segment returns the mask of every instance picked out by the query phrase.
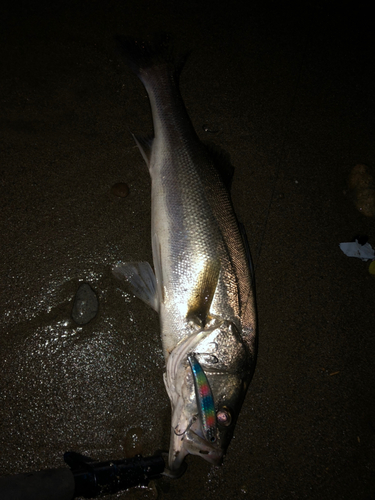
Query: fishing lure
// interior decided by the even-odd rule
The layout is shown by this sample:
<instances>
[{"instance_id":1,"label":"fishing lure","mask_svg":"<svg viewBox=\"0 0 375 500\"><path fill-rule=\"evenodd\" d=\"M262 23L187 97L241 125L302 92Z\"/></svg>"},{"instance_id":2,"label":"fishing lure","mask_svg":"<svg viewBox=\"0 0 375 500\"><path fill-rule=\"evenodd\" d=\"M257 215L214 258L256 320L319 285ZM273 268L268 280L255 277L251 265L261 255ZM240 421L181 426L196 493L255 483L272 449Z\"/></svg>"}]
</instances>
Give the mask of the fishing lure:
<instances>
[{"instance_id":1,"label":"fishing lure","mask_svg":"<svg viewBox=\"0 0 375 500\"><path fill-rule=\"evenodd\" d=\"M207 378L201 366L193 354L189 354L188 359L193 375L198 409L202 425L203 431L207 440L215 443L217 434L217 426L215 409L213 395Z\"/></svg>"}]
</instances>

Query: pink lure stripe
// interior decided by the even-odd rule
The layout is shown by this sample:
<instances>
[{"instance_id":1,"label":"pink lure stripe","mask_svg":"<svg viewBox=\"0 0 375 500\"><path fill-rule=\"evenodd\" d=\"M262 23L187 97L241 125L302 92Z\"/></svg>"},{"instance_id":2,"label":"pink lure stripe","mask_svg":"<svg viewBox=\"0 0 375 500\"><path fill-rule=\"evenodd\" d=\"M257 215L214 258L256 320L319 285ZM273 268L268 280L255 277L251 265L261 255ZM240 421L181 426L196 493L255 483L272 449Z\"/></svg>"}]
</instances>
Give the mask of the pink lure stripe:
<instances>
[{"instance_id":1,"label":"pink lure stripe","mask_svg":"<svg viewBox=\"0 0 375 500\"><path fill-rule=\"evenodd\" d=\"M200 392L201 396L204 397L210 394L210 390L209 386L205 385L201 387Z\"/></svg>"},{"instance_id":2,"label":"pink lure stripe","mask_svg":"<svg viewBox=\"0 0 375 500\"><path fill-rule=\"evenodd\" d=\"M216 422L214 421L216 421L215 416L210 415L212 416L207 417L206 422L209 427L210 427L214 426Z\"/></svg>"}]
</instances>

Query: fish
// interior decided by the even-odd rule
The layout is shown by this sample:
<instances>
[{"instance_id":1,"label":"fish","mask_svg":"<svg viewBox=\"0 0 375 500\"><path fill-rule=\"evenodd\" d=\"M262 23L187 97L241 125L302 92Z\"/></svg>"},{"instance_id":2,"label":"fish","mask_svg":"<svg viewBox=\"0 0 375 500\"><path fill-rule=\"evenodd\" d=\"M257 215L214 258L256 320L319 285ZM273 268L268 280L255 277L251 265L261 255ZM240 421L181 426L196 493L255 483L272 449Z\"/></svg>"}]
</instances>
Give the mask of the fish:
<instances>
[{"instance_id":1,"label":"fish","mask_svg":"<svg viewBox=\"0 0 375 500\"><path fill-rule=\"evenodd\" d=\"M141 81L148 93L153 123L153 134L145 136L132 135L148 168L151 179L151 236L153 267L147 262L119 262L112 269L116 277L125 280L135 295L159 313L162 346L165 362L164 382L171 406L171 434L167 468L172 476L184 468L186 455L197 455L215 466L221 464L233 435L238 416L255 369L258 341L254 275L245 231L235 214L229 190L230 178L218 154L200 140L189 117L179 89L179 77L187 56L175 57L170 37L162 35L148 42L117 35L116 41L123 58Z\"/></svg>"}]
</instances>

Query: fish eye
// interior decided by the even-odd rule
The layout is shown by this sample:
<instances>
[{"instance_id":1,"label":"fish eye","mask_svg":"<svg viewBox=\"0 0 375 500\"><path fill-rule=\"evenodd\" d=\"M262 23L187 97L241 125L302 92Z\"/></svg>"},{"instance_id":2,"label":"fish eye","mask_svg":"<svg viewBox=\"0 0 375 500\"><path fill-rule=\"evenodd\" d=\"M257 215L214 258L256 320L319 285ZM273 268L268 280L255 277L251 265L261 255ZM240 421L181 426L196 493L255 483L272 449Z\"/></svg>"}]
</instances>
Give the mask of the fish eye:
<instances>
[{"instance_id":1,"label":"fish eye","mask_svg":"<svg viewBox=\"0 0 375 500\"><path fill-rule=\"evenodd\" d=\"M232 417L230 412L228 408L227 407L223 407L217 411L217 420L218 424L226 427L230 425L232 421Z\"/></svg>"}]
</instances>

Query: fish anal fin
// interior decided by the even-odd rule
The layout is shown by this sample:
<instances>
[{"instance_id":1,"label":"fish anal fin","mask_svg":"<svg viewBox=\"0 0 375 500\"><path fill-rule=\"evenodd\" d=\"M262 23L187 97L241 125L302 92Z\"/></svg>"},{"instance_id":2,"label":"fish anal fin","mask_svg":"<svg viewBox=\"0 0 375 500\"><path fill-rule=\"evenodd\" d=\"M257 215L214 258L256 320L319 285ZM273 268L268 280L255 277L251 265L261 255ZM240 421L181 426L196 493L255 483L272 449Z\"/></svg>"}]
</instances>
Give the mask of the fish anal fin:
<instances>
[{"instance_id":1,"label":"fish anal fin","mask_svg":"<svg viewBox=\"0 0 375 500\"><path fill-rule=\"evenodd\" d=\"M159 301L157 291L155 275L149 263L147 262L132 262L130 263L121 263L115 266L112 270L113 273L117 278L126 280L129 283L132 293L151 307L156 311L159 312Z\"/></svg>"}]
</instances>

